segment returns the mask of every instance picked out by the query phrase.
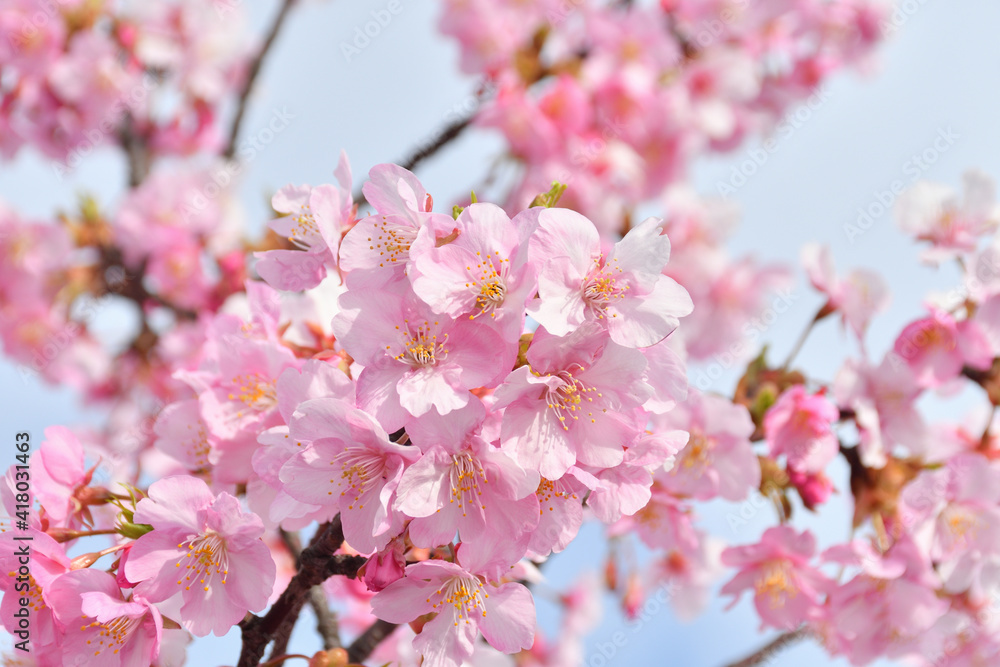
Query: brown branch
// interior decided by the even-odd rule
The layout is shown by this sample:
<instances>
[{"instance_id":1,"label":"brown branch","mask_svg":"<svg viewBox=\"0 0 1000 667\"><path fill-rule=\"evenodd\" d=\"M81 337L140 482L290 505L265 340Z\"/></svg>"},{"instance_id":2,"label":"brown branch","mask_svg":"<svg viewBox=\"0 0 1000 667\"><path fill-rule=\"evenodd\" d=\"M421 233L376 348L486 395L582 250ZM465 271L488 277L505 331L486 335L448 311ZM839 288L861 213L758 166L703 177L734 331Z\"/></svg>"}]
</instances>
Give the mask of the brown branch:
<instances>
[{"instance_id":1,"label":"brown branch","mask_svg":"<svg viewBox=\"0 0 1000 667\"><path fill-rule=\"evenodd\" d=\"M321 583L331 576L342 575L354 578L366 558L359 556L335 555L335 551L342 545L344 537L339 515L328 523L321 525L309 545L300 554L298 571L286 588L264 616L250 616L240 622L243 644L237 667L255 667L260 661L268 644L274 639L275 645L285 645L312 587Z\"/></svg>"},{"instance_id":2,"label":"brown branch","mask_svg":"<svg viewBox=\"0 0 1000 667\"><path fill-rule=\"evenodd\" d=\"M370 656L370 655L379 644L392 633L397 626L395 624L379 619L367 628L347 649L349 660L353 663L361 663Z\"/></svg>"},{"instance_id":3,"label":"brown branch","mask_svg":"<svg viewBox=\"0 0 1000 667\"><path fill-rule=\"evenodd\" d=\"M399 165L412 172L422 162L432 156L439 150L455 139L470 125L474 118L474 113L465 117L454 120L440 131L433 141L413 152L409 158Z\"/></svg>"},{"instance_id":4,"label":"brown branch","mask_svg":"<svg viewBox=\"0 0 1000 667\"><path fill-rule=\"evenodd\" d=\"M127 113L120 131L119 140L126 154L128 166L129 187L134 188L140 185L149 174L152 162L152 157L146 137L136 134L134 118Z\"/></svg>"},{"instance_id":5,"label":"brown branch","mask_svg":"<svg viewBox=\"0 0 1000 667\"><path fill-rule=\"evenodd\" d=\"M284 0L257 55L251 64L238 99L237 108L233 120L226 147L222 154L226 159L231 159L235 153L237 141L249 98L266 56L270 50L289 12L297 0Z\"/></svg>"},{"instance_id":6,"label":"brown branch","mask_svg":"<svg viewBox=\"0 0 1000 667\"><path fill-rule=\"evenodd\" d=\"M342 647L339 635L339 626L336 614L330 610L326 595L321 586L317 585L312 587L309 592L309 603L313 610L317 621L317 630L323 640L324 650ZM284 542L296 559L296 567L300 565L301 544L297 533L291 533L283 529L279 531ZM272 649L272 659L281 654Z\"/></svg>"},{"instance_id":7,"label":"brown branch","mask_svg":"<svg viewBox=\"0 0 1000 667\"><path fill-rule=\"evenodd\" d=\"M475 117L475 110L469 115L456 119L444 127L431 141L415 150L406 160L398 164L409 171L414 171L421 163L435 154L442 148L462 134L471 124ZM354 203L359 206L367 201L361 188L354 195Z\"/></svg>"},{"instance_id":8,"label":"brown branch","mask_svg":"<svg viewBox=\"0 0 1000 667\"><path fill-rule=\"evenodd\" d=\"M475 94L476 100L475 108L466 115L452 121L443 127L430 141L413 151L408 158L397 164L408 171L414 171L420 164L459 137L472 123L476 118L476 114L483 99L489 95L493 90L489 83L484 83ZM367 201L364 192L359 188L354 194L354 203L359 206Z\"/></svg>"},{"instance_id":9,"label":"brown branch","mask_svg":"<svg viewBox=\"0 0 1000 667\"><path fill-rule=\"evenodd\" d=\"M741 660L729 664L725 667L754 667L762 664L769 660L780 651L789 646L797 642L810 636L810 631L804 627L790 632L786 632L778 636L751 655Z\"/></svg>"}]
</instances>

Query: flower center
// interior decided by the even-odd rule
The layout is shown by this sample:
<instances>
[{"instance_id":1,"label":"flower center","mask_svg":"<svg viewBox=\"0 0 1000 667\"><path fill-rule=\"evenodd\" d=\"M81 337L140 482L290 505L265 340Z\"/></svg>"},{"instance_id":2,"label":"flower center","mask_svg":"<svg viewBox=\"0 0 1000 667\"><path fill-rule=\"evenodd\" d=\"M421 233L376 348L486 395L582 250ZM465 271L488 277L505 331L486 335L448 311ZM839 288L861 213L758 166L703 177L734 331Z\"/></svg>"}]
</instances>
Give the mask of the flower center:
<instances>
[{"instance_id":1,"label":"flower center","mask_svg":"<svg viewBox=\"0 0 1000 667\"><path fill-rule=\"evenodd\" d=\"M438 322L431 324L428 320L414 329L409 325L409 320L404 320L405 328L399 326L395 327L401 333L403 350L393 358L408 364L414 368L423 368L433 366L438 362L447 358L448 350L445 346L448 338L447 333L439 340L436 330Z\"/></svg>"},{"instance_id":2,"label":"flower center","mask_svg":"<svg viewBox=\"0 0 1000 667\"><path fill-rule=\"evenodd\" d=\"M772 609L783 607L786 599L795 597L798 593L798 589L791 580L790 565L785 561L771 561L756 579L755 588L757 595L767 595Z\"/></svg>"},{"instance_id":3,"label":"flower center","mask_svg":"<svg viewBox=\"0 0 1000 667\"><path fill-rule=\"evenodd\" d=\"M688 472L693 473L699 476L711 465L713 460L712 451L715 445L715 441L707 436L699 429L691 426L689 442L681 454L679 464L672 467L671 474L676 475L681 468Z\"/></svg>"},{"instance_id":4,"label":"flower center","mask_svg":"<svg viewBox=\"0 0 1000 667\"><path fill-rule=\"evenodd\" d=\"M967 540L974 537L978 523L977 518L972 514L963 508L953 505L949 505L942 513L942 518L946 527L953 546L963 546Z\"/></svg>"},{"instance_id":5,"label":"flower center","mask_svg":"<svg viewBox=\"0 0 1000 667\"><path fill-rule=\"evenodd\" d=\"M478 312L470 315L468 319L474 319L481 315L487 314L492 318L496 318L496 310L502 306L507 294L507 287L506 283L509 263L509 258L500 258L499 251L494 251L494 256L482 260L480 251L476 253L480 261L474 266L466 266L471 280L465 286L476 294L476 307Z\"/></svg>"},{"instance_id":6,"label":"flower center","mask_svg":"<svg viewBox=\"0 0 1000 667\"><path fill-rule=\"evenodd\" d=\"M596 318L601 319L605 316L608 305L615 300L624 298L626 291L630 289L629 285L619 283L618 276L622 271L617 265L617 259L612 260L612 265L601 266L601 259L596 259L594 267L583 282L582 291L583 299L588 309ZM618 315L613 313L612 318Z\"/></svg>"},{"instance_id":7,"label":"flower center","mask_svg":"<svg viewBox=\"0 0 1000 667\"><path fill-rule=\"evenodd\" d=\"M449 503L456 503L461 510L463 516L467 516L467 509L477 506L485 511L486 507L481 498L483 494L479 484L487 484L489 480L480 462L468 452L452 456L453 463L450 473L451 495Z\"/></svg>"},{"instance_id":8,"label":"flower center","mask_svg":"<svg viewBox=\"0 0 1000 667\"><path fill-rule=\"evenodd\" d=\"M32 612L39 612L46 608L45 602L42 597L42 592L41 588L37 583L33 576L28 574L27 589L25 597L29 599L28 605ZM15 580L18 576L18 572L13 570L8 572L8 576ZM11 590L14 590L15 582L11 582Z\"/></svg>"},{"instance_id":9,"label":"flower center","mask_svg":"<svg viewBox=\"0 0 1000 667\"><path fill-rule=\"evenodd\" d=\"M262 411L277 405L276 386L276 380L266 378L261 374L256 372L232 377L231 384L238 388L235 392L230 392L227 397L231 400L239 400L249 407L257 411Z\"/></svg>"},{"instance_id":10,"label":"flower center","mask_svg":"<svg viewBox=\"0 0 1000 667\"><path fill-rule=\"evenodd\" d=\"M385 467L383 458L371 450L361 447L349 447L331 461L331 465L340 465L341 469L340 479L332 478L329 482L343 489L339 495L344 496L351 492L354 496L347 509L363 509L361 498L375 483L383 479ZM333 495L331 490L327 495Z\"/></svg>"},{"instance_id":11,"label":"flower center","mask_svg":"<svg viewBox=\"0 0 1000 667\"><path fill-rule=\"evenodd\" d=\"M135 629L141 623L142 617L123 616L117 617L106 623L102 624L95 620L88 625L81 626L81 631L85 631L89 628L99 629L95 638L86 640L87 645L95 648L94 656L98 656L103 651L107 649L113 649L113 654L118 654L121 646L125 644ZM93 643L96 638L97 644L96 648Z\"/></svg>"},{"instance_id":12,"label":"flower center","mask_svg":"<svg viewBox=\"0 0 1000 667\"><path fill-rule=\"evenodd\" d=\"M576 499L576 494L569 490L561 480L554 481L542 478L536 491L536 495L539 501L540 507L540 514L543 514L547 503L549 511L554 511L554 507L553 498L558 498L563 500Z\"/></svg>"},{"instance_id":13,"label":"flower center","mask_svg":"<svg viewBox=\"0 0 1000 667\"><path fill-rule=\"evenodd\" d=\"M409 224L402 223L395 218L391 219L386 216L382 216L382 221L375 224L375 236L367 239L370 243L369 250L377 251L382 260L378 265L384 268L386 260L392 265L408 260L410 247L417 235L417 229Z\"/></svg>"},{"instance_id":14,"label":"flower center","mask_svg":"<svg viewBox=\"0 0 1000 667\"><path fill-rule=\"evenodd\" d=\"M178 548L187 547L188 551L174 566L183 569L182 576L176 581L177 585L184 585L186 590L190 590L190 585L194 580L203 585L203 591L210 591L211 580L214 575L221 575L221 583L225 585L228 574L229 564L225 540L216 532L209 530L206 534L194 536L178 544Z\"/></svg>"},{"instance_id":15,"label":"flower center","mask_svg":"<svg viewBox=\"0 0 1000 667\"><path fill-rule=\"evenodd\" d=\"M483 584L475 577L467 575L453 577L446 581L431 597L427 598L427 602L432 602L434 608L443 611L448 606L452 606L455 611L456 619L453 625L458 626L459 622L463 620L468 624L472 616L485 617L487 613L485 607L485 599L490 596L484 589Z\"/></svg>"},{"instance_id":16,"label":"flower center","mask_svg":"<svg viewBox=\"0 0 1000 667\"><path fill-rule=\"evenodd\" d=\"M568 430L567 417L576 422L584 411L592 424L596 422L590 403L593 403L594 397L602 398L603 394L576 378L570 370L564 370L550 376L559 381L555 388L546 388L544 395L548 408L553 411L564 430ZM601 412L607 412L607 408L601 408Z\"/></svg>"},{"instance_id":17,"label":"flower center","mask_svg":"<svg viewBox=\"0 0 1000 667\"><path fill-rule=\"evenodd\" d=\"M291 228L288 240L301 249L305 250L309 250L318 242L323 240L314 216L308 204L303 204L299 213L294 219L294 226Z\"/></svg>"}]
</instances>

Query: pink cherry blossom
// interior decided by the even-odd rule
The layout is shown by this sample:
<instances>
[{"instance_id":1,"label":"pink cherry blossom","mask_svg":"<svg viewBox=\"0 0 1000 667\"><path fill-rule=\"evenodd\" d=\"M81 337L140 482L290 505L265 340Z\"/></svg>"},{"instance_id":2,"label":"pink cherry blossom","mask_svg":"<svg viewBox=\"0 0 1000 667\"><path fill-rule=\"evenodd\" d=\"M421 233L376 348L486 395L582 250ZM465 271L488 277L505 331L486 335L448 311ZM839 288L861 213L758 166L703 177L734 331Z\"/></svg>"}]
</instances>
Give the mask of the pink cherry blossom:
<instances>
[{"instance_id":1,"label":"pink cherry blossom","mask_svg":"<svg viewBox=\"0 0 1000 667\"><path fill-rule=\"evenodd\" d=\"M934 263L974 251L979 238L994 231L1000 221L1000 214L996 202L995 185L992 179L979 170L968 170L963 177L963 196L961 200L953 189L944 185L922 181L900 196L896 203L894 214L901 228L919 240L928 241L933 245L921 255L927 261Z\"/></svg>"},{"instance_id":2,"label":"pink cherry blossom","mask_svg":"<svg viewBox=\"0 0 1000 667\"><path fill-rule=\"evenodd\" d=\"M739 501L760 484L760 467L749 440L755 428L746 409L714 395L692 392L686 401L670 413L654 417L654 421L660 429L677 429L691 433L687 443L676 455L676 461L667 470L657 473L657 479L671 492L700 499L707 499L720 496L728 500Z\"/></svg>"},{"instance_id":3,"label":"pink cherry blossom","mask_svg":"<svg viewBox=\"0 0 1000 667\"><path fill-rule=\"evenodd\" d=\"M766 530L758 544L727 548L721 555L722 564L739 569L738 573L722 587L721 594L736 596L730 607L737 602L746 589L754 590L754 603L763 625L791 630L806 622L819 611L820 597L829 587L830 583L821 573L809 564L815 553L815 539L809 531L798 533L789 526L777 526Z\"/></svg>"},{"instance_id":4,"label":"pink cherry blossom","mask_svg":"<svg viewBox=\"0 0 1000 667\"><path fill-rule=\"evenodd\" d=\"M490 645L503 653L514 653L531 647L534 634L534 605L530 592L521 584L512 582L496 585L484 580L458 564L435 560L412 564L407 568L405 577L391 584L372 598L372 612L381 619L395 623L406 623L424 614L436 612L436 617L425 624L412 645L423 658L423 667L459 667L472 655L476 638L480 632Z\"/></svg>"},{"instance_id":5,"label":"pink cherry blossom","mask_svg":"<svg viewBox=\"0 0 1000 667\"><path fill-rule=\"evenodd\" d=\"M87 503L96 497L97 491L89 488L94 468L85 468L83 447L74 433L65 427L53 426L45 430L45 439L37 452L32 455L33 491L49 518L59 525L69 527L79 527L83 522L92 521Z\"/></svg>"},{"instance_id":6,"label":"pink cherry blossom","mask_svg":"<svg viewBox=\"0 0 1000 667\"><path fill-rule=\"evenodd\" d=\"M256 254L259 260L255 269L266 282L277 289L297 291L314 287L320 283L330 270L336 270L341 229L351 226L355 213L351 193L352 181L350 167L345 153L341 153L336 173L338 185L321 185L314 188L307 186L287 186L274 195L272 202L273 210L286 215L270 223L272 230L289 240L298 250L272 250Z\"/></svg>"},{"instance_id":7,"label":"pink cherry blossom","mask_svg":"<svg viewBox=\"0 0 1000 667\"><path fill-rule=\"evenodd\" d=\"M579 214L565 209L545 209L538 214L538 230L532 236L529 250L533 263L539 267L539 300L529 304L528 312L550 332L560 336L570 333L586 321L598 321L607 326L611 339L625 347L646 347L661 341L677 327L679 319L692 311L691 300L686 291L672 279L661 274L670 256L670 242L662 233L660 220L650 218L634 228L605 256L601 251L598 232L591 222Z\"/></svg>"},{"instance_id":8,"label":"pink cherry blossom","mask_svg":"<svg viewBox=\"0 0 1000 667\"><path fill-rule=\"evenodd\" d=\"M408 430L413 442L423 451L421 457L406 469L399 482L395 509L412 518L409 524L409 537L416 546L431 547L450 543L458 531L467 557L475 552L478 559L492 567L504 569L513 565L525 555L533 531L539 520L539 505L535 493L539 483L538 473L517 464L510 454L484 440L479 432L485 415L481 404L474 403L444 418L434 415Z\"/></svg>"},{"instance_id":9,"label":"pink cherry blossom","mask_svg":"<svg viewBox=\"0 0 1000 667\"><path fill-rule=\"evenodd\" d=\"M852 579L830 590L826 610L827 621L820 625L827 642L857 664L864 664L881 655L896 657L913 653L922 637L945 612L948 604L936 596L930 585L933 579L928 563L911 542L904 540L896 543L886 554L880 554L865 542L857 541L829 549L822 555L825 560L861 569Z\"/></svg>"},{"instance_id":10,"label":"pink cherry blossom","mask_svg":"<svg viewBox=\"0 0 1000 667\"><path fill-rule=\"evenodd\" d=\"M842 279L837 276L829 248L815 244L810 244L802 249L802 260L812 285L828 298L825 308L840 313L844 324L851 327L858 339L862 339L872 318L878 313L885 310L889 302L888 288L883 279L875 272L863 269L855 269Z\"/></svg>"},{"instance_id":11,"label":"pink cherry blossom","mask_svg":"<svg viewBox=\"0 0 1000 667\"><path fill-rule=\"evenodd\" d=\"M933 308L930 316L913 322L903 329L896 341L893 350L897 358L907 364L914 373L917 384L922 387L937 387L957 377L964 365L981 370L989 367L992 362L992 354L989 342L985 334L974 320L956 320L952 315Z\"/></svg>"},{"instance_id":12,"label":"pink cherry blossom","mask_svg":"<svg viewBox=\"0 0 1000 667\"><path fill-rule=\"evenodd\" d=\"M491 204L476 203L465 208L455 221L457 237L450 243L434 248L428 248L415 257L410 275L414 292L435 311L454 319L467 317L497 328L506 342L516 340L522 333L525 303L535 288L533 267L528 263L528 239L535 227L535 211L524 212L511 221L501 208Z\"/></svg>"},{"instance_id":13,"label":"pink cherry blossom","mask_svg":"<svg viewBox=\"0 0 1000 667\"><path fill-rule=\"evenodd\" d=\"M417 449L390 442L386 433L371 416L337 399L319 398L309 400L299 405L290 422L288 436L300 450L281 467L279 477L288 495L302 502L325 507L339 507L347 541L357 551L368 554L381 550L402 528L402 515L390 511L405 465L416 461L420 454Z\"/></svg>"},{"instance_id":14,"label":"pink cherry blossom","mask_svg":"<svg viewBox=\"0 0 1000 667\"><path fill-rule=\"evenodd\" d=\"M861 459L866 465L880 468L885 465L886 455L894 446L901 445L923 455L929 448L927 426L914 405L921 393L910 367L890 353L878 366L851 360L840 369L834 384L834 395L839 406L854 411L861 437L859 443Z\"/></svg>"},{"instance_id":15,"label":"pink cherry blossom","mask_svg":"<svg viewBox=\"0 0 1000 667\"><path fill-rule=\"evenodd\" d=\"M437 235L446 236L454 226L452 217L432 212L432 199L418 180L412 173L395 165L384 164L373 167L363 188L366 199L376 209L376 213L360 219L344 237L340 250L340 267L348 272L349 284L377 286L399 278L403 269L410 262L410 249L422 229L432 243Z\"/></svg>"},{"instance_id":16,"label":"pink cherry blossom","mask_svg":"<svg viewBox=\"0 0 1000 667\"><path fill-rule=\"evenodd\" d=\"M61 641L62 665L92 665L96 667L137 667L151 664L158 657L163 625L160 613L149 601L137 595L125 600L112 574L92 569L84 569L65 573L54 580L46 592L46 597L66 631Z\"/></svg>"},{"instance_id":17,"label":"pink cherry blossom","mask_svg":"<svg viewBox=\"0 0 1000 667\"><path fill-rule=\"evenodd\" d=\"M341 311L333 322L335 334L346 350L364 369L357 380L358 405L375 416L388 430L395 430L433 410L442 416L469 403L471 389L495 386L505 371L504 361L509 355L482 355L481 350L503 351L505 345L497 332L467 319L454 320L435 313L407 289L405 283L397 283L396 289L368 290L349 290L340 300Z\"/></svg>"},{"instance_id":18,"label":"pink cherry blossom","mask_svg":"<svg viewBox=\"0 0 1000 667\"><path fill-rule=\"evenodd\" d=\"M125 574L131 582L137 582L135 593L155 603L178 597L182 603L180 623L193 635L202 636L212 633L221 637L249 611L260 611L266 605L277 570L268 549L261 539L264 529L260 518L243 510L236 498L224 492L215 497L203 481L187 476L175 476L160 480L149 487L148 496L138 502L134 516L134 522L152 525L154 529L135 541L125 565Z\"/></svg>"},{"instance_id":19,"label":"pink cherry blossom","mask_svg":"<svg viewBox=\"0 0 1000 667\"><path fill-rule=\"evenodd\" d=\"M821 472L839 453L839 443L836 436L832 431L832 425L839 417L839 410L822 394L809 394L803 385L795 385L781 394L774 405L769 409L764 421L765 433L772 456L785 455L790 468L809 473Z\"/></svg>"},{"instance_id":20,"label":"pink cherry blossom","mask_svg":"<svg viewBox=\"0 0 1000 667\"><path fill-rule=\"evenodd\" d=\"M568 336L559 338L540 328L535 334L526 356L528 364L513 371L496 391L496 408L504 408L501 436L502 446L512 452L521 466L538 470L544 478L558 480L576 462L600 468L612 467L624 461L624 448L630 444L640 428L636 410L652 392L642 379L646 363L641 353L608 340L602 327L595 323L587 323Z\"/></svg>"},{"instance_id":21,"label":"pink cherry blossom","mask_svg":"<svg viewBox=\"0 0 1000 667\"><path fill-rule=\"evenodd\" d=\"M48 601L47 594L53 582L69 571L71 563L64 545L56 542L52 537L33 526L23 533L6 528L0 534L0 589L3 593L0 609L3 625L12 636L19 630L19 620L15 615L22 606L22 596L26 599L30 617L30 638L33 645L58 647L61 639L61 628L56 619L55 610ZM23 553L27 541L30 561L25 568L28 572L26 579L17 579L24 574L19 570L24 565L18 552ZM14 504L5 502L5 506L10 506L7 512L13 514ZM15 537L27 537L31 540L14 540Z\"/></svg>"},{"instance_id":22,"label":"pink cherry blossom","mask_svg":"<svg viewBox=\"0 0 1000 667\"><path fill-rule=\"evenodd\" d=\"M946 590L955 593L968 592L975 599L982 599L992 580L992 562L1000 553L1000 510L996 507L1000 499L1000 470L996 463L987 461L977 454L963 453L950 458L945 466L936 470L925 470L904 489L901 495L901 518L917 542L937 565Z\"/></svg>"}]
</instances>

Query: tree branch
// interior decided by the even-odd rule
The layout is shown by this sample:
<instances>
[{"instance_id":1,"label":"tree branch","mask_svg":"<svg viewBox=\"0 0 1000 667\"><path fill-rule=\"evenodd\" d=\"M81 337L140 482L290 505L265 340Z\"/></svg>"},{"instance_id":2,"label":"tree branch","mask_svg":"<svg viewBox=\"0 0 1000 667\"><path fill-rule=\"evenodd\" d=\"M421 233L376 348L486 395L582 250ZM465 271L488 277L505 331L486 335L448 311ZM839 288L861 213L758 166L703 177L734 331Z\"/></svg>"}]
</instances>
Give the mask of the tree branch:
<instances>
[{"instance_id":1,"label":"tree branch","mask_svg":"<svg viewBox=\"0 0 1000 667\"><path fill-rule=\"evenodd\" d=\"M237 141L249 98L251 94L265 58L272 46L289 12L297 0L284 0L256 57L251 64L245 81L239 96L236 110L230 131L226 147L221 155L230 160L235 153Z\"/></svg>"},{"instance_id":2,"label":"tree branch","mask_svg":"<svg viewBox=\"0 0 1000 667\"><path fill-rule=\"evenodd\" d=\"M349 660L353 663L361 663L370 656L370 655L379 644L392 633L397 626L395 624L379 619L367 628L347 649Z\"/></svg>"},{"instance_id":3,"label":"tree branch","mask_svg":"<svg viewBox=\"0 0 1000 667\"><path fill-rule=\"evenodd\" d=\"M152 158L146 138L136 133L134 120L131 114L126 114L119 136L120 143L126 154L128 166L128 184L131 189L137 187L143 182L151 170Z\"/></svg>"},{"instance_id":4,"label":"tree branch","mask_svg":"<svg viewBox=\"0 0 1000 667\"><path fill-rule=\"evenodd\" d=\"M805 626L794 631L784 633L780 635L751 655L741 660L729 664L725 667L754 667L762 664L769 660L776 654L785 648L797 642L810 636L810 631Z\"/></svg>"},{"instance_id":5,"label":"tree branch","mask_svg":"<svg viewBox=\"0 0 1000 667\"><path fill-rule=\"evenodd\" d=\"M452 121L440 130L432 140L414 150L408 158L398 164L409 171L414 171L421 163L435 154L442 148L458 137L470 126L474 119L482 98L489 93L490 89L484 85L475 95L477 102L473 111ZM363 191L359 189L354 195L354 203L361 206L366 200Z\"/></svg>"},{"instance_id":6,"label":"tree branch","mask_svg":"<svg viewBox=\"0 0 1000 667\"><path fill-rule=\"evenodd\" d=\"M317 585L312 587L309 592L309 603L313 610L317 620L317 630L323 640L324 651L342 646L339 635L339 625L335 613L330 610L326 595L321 586ZM295 557L297 568L300 564L301 544L297 534L283 530L279 531L284 542ZM282 653L274 653L274 648L271 653L276 656Z\"/></svg>"},{"instance_id":7,"label":"tree branch","mask_svg":"<svg viewBox=\"0 0 1000 667\"><path fill-rule=\"evenodd\" d=\"M249 616L240 623L243 645L237 667L255 667L260 661L268 644L273 639L276 645L287 645L288 638L312 587L321 583L332 575L342 575L354 578L358 570L367 559L361 556L338 555L334 553L342 545L344 538L339 514L332 521L320 526L310 545L300 553L298 572L291 580L285 590L263 617Z\"/></svg>"},{"instance_id":8,"label":"tree branch","mask_svg":"<svg viewBox=\"0 0 1000 667\"><path fill-rule=\"evenodd\" d=\"M474 118L474 113L451 122L441 130L431 142L415 150L410 156L398 165L405 169L412 171L425 160L432 156L439 150L455 139L470 125ZM354 203L359 206L367 201L363 192L360 188L354 195Z\"/></svg>"}]
</instances>

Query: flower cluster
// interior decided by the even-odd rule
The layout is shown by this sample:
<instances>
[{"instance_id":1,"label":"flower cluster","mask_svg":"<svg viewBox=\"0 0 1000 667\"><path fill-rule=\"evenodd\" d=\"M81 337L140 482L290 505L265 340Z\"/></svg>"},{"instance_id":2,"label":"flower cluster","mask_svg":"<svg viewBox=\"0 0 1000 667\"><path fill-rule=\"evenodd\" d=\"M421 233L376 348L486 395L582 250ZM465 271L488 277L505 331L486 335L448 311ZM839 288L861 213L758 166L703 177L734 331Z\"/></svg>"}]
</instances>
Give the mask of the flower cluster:
<instances>
[{"instance_id":1,"label":"flower cluster","mask_svg":"<svg viewBox=\"0 0 1000 667\"><path fill-rule=\"evenodd\" d=\"M476 115L476 123L499 130L524 170L508 201L512 207L522 207L553 180L572 184L571 206L589 216L603 231L616 229L638 201L660 196L666 186L685 179L689 161L700 153L732 150L751 134L775 128L795 102L811 95L840 67L862 61L880 40L884 6L871 0L827 2L784 2L777 6L745 0L665 0L659 3L548 0L528 3L511 0L447 0L440 21L441 31L459 41L463 72L482 75L496 91Z\"/></svg>"},{"instance_id":2,"label":"flower cluster","mask_svg":"<svg viewBox=\"0 0 1000 667\"><path fill-rule=\"evenodd\" d=\"M0 9L0 60L5 74L0 89L0 154L10 157L27 144L60 162L62 173L74 167L95 148L118 144L122 133L141 136L160 153L186 154L219 144L214 119L218 105L240 80L246 52L239 30L232 30L239 13L234 4L221 13L214 3L159 0L147 3L119 3L108 0L13 0ZM157 109L153 101L162 88L175 92L180 102Z\"/></svg>"},{"instance_id":3,"label":"flower cluster","mask_svg":"<svg viewBox=\"0 0 1000 667\"><path fill-rule=\"evenodd\" d=\"M896 216L930 264L956 263L963 282L945 295L932 295L880 357L868 331L889 302L886 281L866 268L838 275L830 250L810 243L801 260L820 301L806 332L835 317L856 348L828 383L762 353L747 363L770 326L764 315L786 307L792 271L725 250L739 212L731 201L701 197L684 180L694 159L781 130L781 116L845 66L860 64L880 40L881 4L867 0L594 2L445 2L440 28L460 43L463 71L483 77L475 113L442 136L454 136L469 122L498 129L518 170L508 193L442 209L410 169L376 165L358 198L347 156L341 155L330 184L284 186L270 199L275 216L262 238L247 240L229 191L234 147L218 140L217 111L237 94L235 139L245 101L244 48L234 24L238 2L13 0L0 9L0 154L9 158L27 145L72 167L72 156L104 140L125 151L132 183L111 213L89 197L53 222L36 222L0 207L0 338L6 355L49 382L67 384L110 413L104 429L51 427L30 458L32 565L25 598L10 522L22 502L15 468L0 483L1 621L9 631L16 605L29 604L36 665L176 665L192 639L242 630L241 666L281 662L300 608L311 603L321 624L332 600L348 645L316 653L311 664L345 666L348 660L432 667L509 664L563 667L582 663L583 636L598 622L602 589L614 594L627 618L639 618L653 599L689 618L704 609L715 584L735 603L748 592L764 629L807 630L829 653L859 665L894 657L929 666L994 664L1000 657L1000 617L993 613L1000 559L1000 266L1000 212L989 176L969 170L961 196L946 185L919 183L897 199ZM562 613L559 637L546 637L536 625L532 587L544 581L540 566L568 548L590 518L601 522L611 546L603 579L590 574L556 599ZM734 530L748 523L743 512L773 505L777 525L728 547L701 524L701 504L744 503L726 516ZM792 524L798 512L821 512L837 496L853 501L852 539L829 544ZM959 423L928 423L920 403L972 388L991 408ZM113 341L97 333L108 305L127 306L136 326ZM734 390L720 395L713 370L744 366ZM634 215L652 199L666 209L663 218Z\"/></svg>"}]
</instances>

